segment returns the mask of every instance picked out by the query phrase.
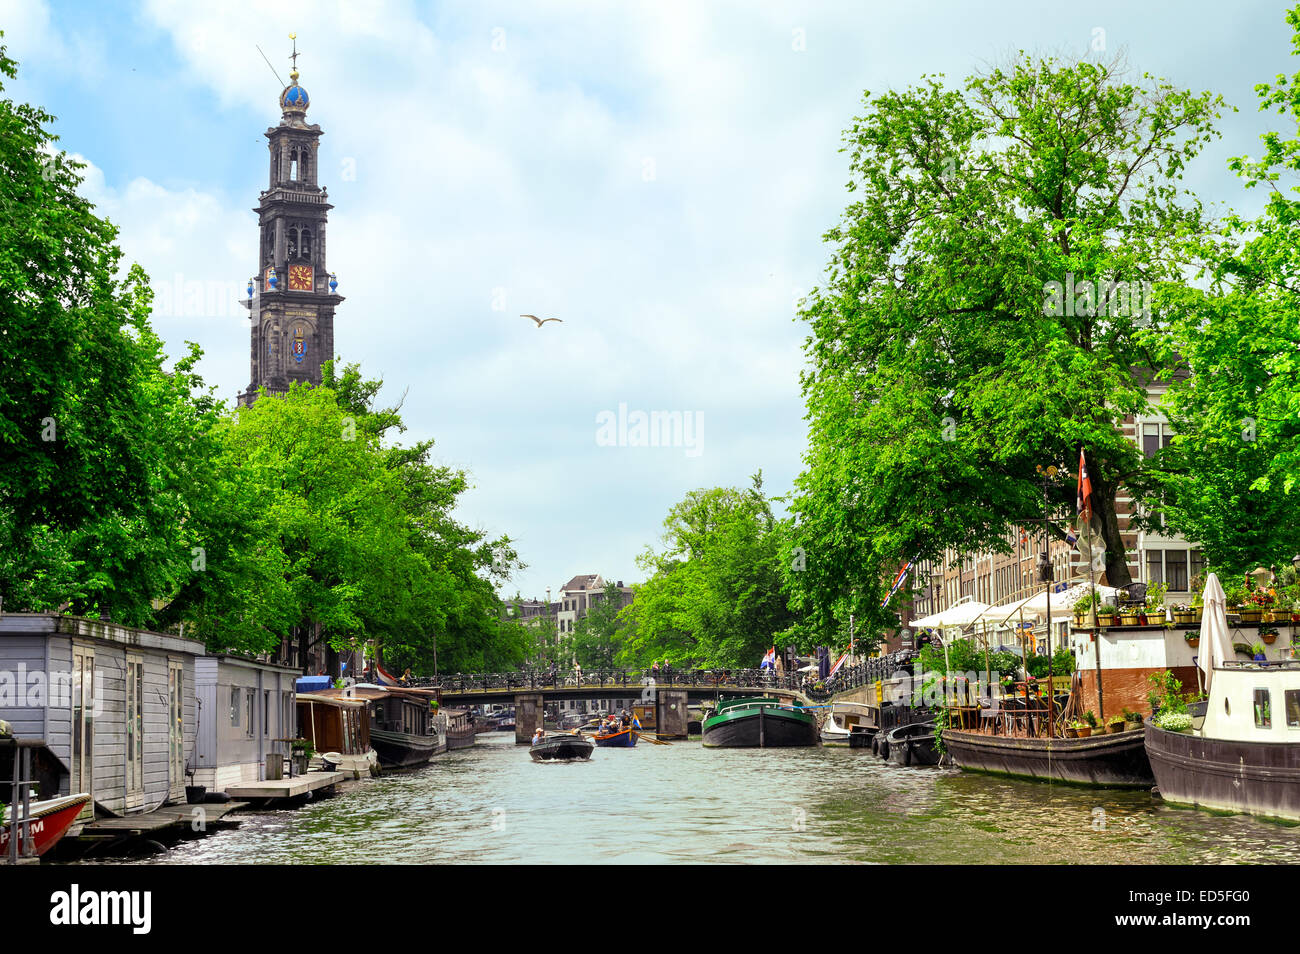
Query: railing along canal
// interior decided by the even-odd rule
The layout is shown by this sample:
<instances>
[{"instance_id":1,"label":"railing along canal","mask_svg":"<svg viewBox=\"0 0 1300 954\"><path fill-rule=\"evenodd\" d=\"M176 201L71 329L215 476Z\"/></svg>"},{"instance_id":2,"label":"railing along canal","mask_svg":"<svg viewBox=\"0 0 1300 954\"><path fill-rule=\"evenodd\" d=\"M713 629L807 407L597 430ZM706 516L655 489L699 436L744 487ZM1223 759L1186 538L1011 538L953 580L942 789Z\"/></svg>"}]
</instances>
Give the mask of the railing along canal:
<instances>
[{"instance_id":1,"label":"railing along canal","mask_svg":"<svg viewBox=\"0 0 1300 954\"><path fill-rule=\"evenodd\" d=\"M583 690L642 691L651 686L668 688L781 690L796 691L816 700L828 699L836 693L888 679L904 671L914 657L914 653L895 653L887 656L871 658L852 666L845 666L824 682L812 674L776 672L770 669L710 669L663 667L658 669L524 670L503 673L457 674L411 679L412 686L440 689L447 693L501 692L547 690Z\"/></svg>"}]
</instances>

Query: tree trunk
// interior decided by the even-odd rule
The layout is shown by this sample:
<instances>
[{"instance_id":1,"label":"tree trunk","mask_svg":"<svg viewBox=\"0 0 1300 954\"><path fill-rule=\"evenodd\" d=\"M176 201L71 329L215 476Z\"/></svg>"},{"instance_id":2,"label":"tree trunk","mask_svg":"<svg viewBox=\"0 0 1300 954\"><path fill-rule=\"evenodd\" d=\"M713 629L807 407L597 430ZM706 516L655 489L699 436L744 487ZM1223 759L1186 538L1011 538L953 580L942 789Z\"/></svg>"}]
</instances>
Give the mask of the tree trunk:
<instances>
[{"instance_id":1,"label":"tree trunk","mask_svg":"<svg viewBox=\"0 0 1300 954\"><path fill-rule=\"evenodd\" d=\"M1093 491L1092 498L1093 510L1101 525L1101 535L1106 548L1105 565L1105 581L1108 586L1119 588L1132 583L1124 542L1119 529L1115 499L1118 487L1099 474L1103 467L1097 466L1095 472L1090 466L1089 473Z\"/></svg>"}]
</instances>

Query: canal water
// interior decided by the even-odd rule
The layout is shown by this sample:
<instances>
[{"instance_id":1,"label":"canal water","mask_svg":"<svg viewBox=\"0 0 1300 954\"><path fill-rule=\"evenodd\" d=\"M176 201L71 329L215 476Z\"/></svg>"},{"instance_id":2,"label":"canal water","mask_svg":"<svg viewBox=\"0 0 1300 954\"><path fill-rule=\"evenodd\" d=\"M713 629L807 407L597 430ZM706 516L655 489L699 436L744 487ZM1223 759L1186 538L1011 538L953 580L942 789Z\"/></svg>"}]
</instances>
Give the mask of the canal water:
<instances>
[{"instance_id":1,"label":"canal water","mask_svg":"<svg viewBox=\"0 0 1300 954\"><path fill-rule=\"evenodd\" d=\"M859 750L824 748L772 750L705 749L696 741L657 746L641 742L635 749L597 749L589 762L536 764L509 733L481 734L473 747L442 756L420 770L363 781L336 795L294 810L240 814L240 826L185 843L139 863L614 863L730 862L743 863L1122 863L1189 864L1249 862L1300 863L1300 827L1168 807L1146 792L1111 792L999 779L946 769L892 767Z\"/></svg>"}]
</instances>

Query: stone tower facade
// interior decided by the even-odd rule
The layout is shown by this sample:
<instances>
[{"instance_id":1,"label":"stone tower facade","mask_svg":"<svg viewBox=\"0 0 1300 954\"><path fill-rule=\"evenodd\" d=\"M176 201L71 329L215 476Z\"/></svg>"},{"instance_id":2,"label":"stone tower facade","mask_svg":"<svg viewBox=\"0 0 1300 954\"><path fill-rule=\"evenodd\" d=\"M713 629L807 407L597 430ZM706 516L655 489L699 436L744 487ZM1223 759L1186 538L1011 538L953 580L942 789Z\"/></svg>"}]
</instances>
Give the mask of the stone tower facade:
<instances>
[{"instance_id":1,"label":"stone tower facade","mask_svg":"<svg viewBox=\"0 0 1300 954\"><path fill-rule=\"evenodd\" d=\"M250 349L250 387L238 397L240 405L250 405L262 387L270 393L286 392L293 382L321 383L323 363L334 355L334 311L344 299L336 293L337 282L326 267L326 222L329 205L327 191L318 185L318 151L321 128L305 122L309 99L295 69L290 75L292 83L280 94L281 122L264 133L269 141L269 187L260 194L258 268L257 276L249 281L247 306L252 321Z\"/></svg>"}]
</instances>

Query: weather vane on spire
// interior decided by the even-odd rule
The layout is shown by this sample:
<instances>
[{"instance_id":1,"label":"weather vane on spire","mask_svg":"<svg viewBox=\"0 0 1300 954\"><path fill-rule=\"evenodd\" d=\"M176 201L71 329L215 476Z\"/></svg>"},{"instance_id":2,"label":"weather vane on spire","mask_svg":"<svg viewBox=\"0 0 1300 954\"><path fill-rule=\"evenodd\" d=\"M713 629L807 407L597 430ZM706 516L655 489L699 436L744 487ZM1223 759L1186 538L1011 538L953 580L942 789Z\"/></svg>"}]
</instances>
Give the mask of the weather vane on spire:
<instances>
[{"instance_id":1,"label":"weather vane on spire","mask_svg":"<svg viewBox=\"0 0 1300 954\"><path fill-rule=\"evenodd\" d=\"M292 70L295 76L297 72L296 67L296 57L299 55L296 50L296 33L289 33L289 37L293 42L293 51L291 56L292 66Z\"/></svg>"}]
</instances>

